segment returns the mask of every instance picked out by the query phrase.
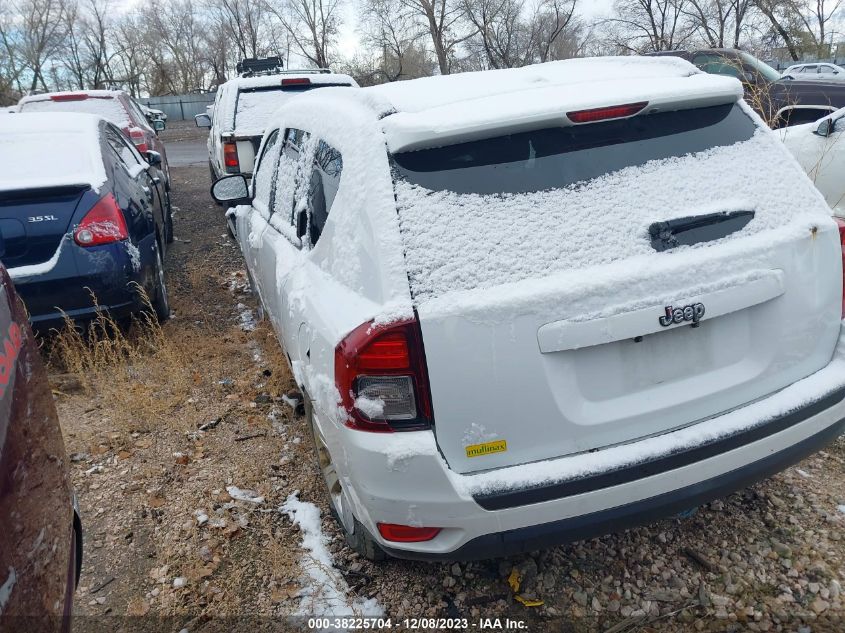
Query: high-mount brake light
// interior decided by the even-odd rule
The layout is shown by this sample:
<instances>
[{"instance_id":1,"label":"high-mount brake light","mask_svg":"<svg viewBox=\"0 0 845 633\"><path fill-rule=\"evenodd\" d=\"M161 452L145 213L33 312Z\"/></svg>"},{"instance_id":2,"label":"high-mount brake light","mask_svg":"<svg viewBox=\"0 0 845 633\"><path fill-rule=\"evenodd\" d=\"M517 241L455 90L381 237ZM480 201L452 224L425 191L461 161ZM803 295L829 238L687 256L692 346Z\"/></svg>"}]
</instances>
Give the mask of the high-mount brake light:
<instances>
[{"instance_id":1,"label":"high-mount brake light","mask_svg":"<svg viewBox=\"0 0 845 633\"><path fill-rule=\"evenodd\" d=\"M82 93L73 93L71 94L60 94L50 95L50 100L58 102L71 101L77 101L84 100L88 99L89 95Z\"/></svg>"},{"instance_id":2,"label":"high-mount brake light","mask_svg":"<svg viewBox=\"0 0 845 633\"><path fill-rule=\"evenodd\" d=\"M572 122L577 124L584 123L589 123L614 119L630 117L642 111L648 104L648 102L639 102L637 103L619 105L567 112L566 115Z\"/></svg>"},{"instance_id":3,"label":"high-mount brake light","mask_svg":"<svg viewBox=\"0 0 845 633\"><path fill-rule=\"evenodd\" d=\"M293 86L297 86L310 85L311 83L310 78L286 78L281 80L281 87Z\"/></svg>"},{"instance_id":4,"label":"high-mount brake light","mask_svg":"<svg viewBox=\"0 0 845 633\"><path fill-rule=\"evenodd\" d=\"M842 251L843 277L843 294L842 317L845 320L845 219L837 217L833 217L838 226Z\"/></svg>"},{"instance_id":5,"label":"high-mount brake light","mask_svg":"<svg viewBox=\"0 0 845 633\"><path fill-rule=\"evenodd\" d=\"M429 429L433 421L429 383L421 332L418 321L412 319L386 325L374 325L371 321L359 326L338 344L335 351L335 379L347 417L346 425L354 429L377 432Z\"/></svg>"},{"instance_id":6,"label":"high-mount brake light","mask_svg":"<svg viewBox=\"0 0 845 633\"><path fill-rule=\"evenodd\" d=\"M91 208L75 228L73 233L75 242L81 246L87 247L112 243L128 239L129 235L125 218L113 194L108 193Z\"/></svg>"}]
</instances>

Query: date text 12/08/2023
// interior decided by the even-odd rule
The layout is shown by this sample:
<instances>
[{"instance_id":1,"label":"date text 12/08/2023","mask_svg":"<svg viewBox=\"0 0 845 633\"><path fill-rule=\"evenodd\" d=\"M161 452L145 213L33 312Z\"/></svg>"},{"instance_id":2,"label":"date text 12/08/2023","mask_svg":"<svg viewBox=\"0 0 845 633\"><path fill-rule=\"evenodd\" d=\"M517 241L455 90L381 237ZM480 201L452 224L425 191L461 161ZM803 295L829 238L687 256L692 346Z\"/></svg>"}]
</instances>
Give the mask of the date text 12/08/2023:
<instances>
[{"instance_id":1,"label":"date text 12/08/2023","mask_svg":"<svg viewBox=\"0 0 845 633\"><path fill-rule=\"evenodd\" d=\"M396 629L413 630L447 630L451 629L460 630L527 630L527 623L523 620L507 618L480 618L476 620L471 620L467 618L406 618L394 621L390 618L360 617L317 617L308 619L307 626L310 630L336 629L347 630L372 630L376 631Z\"/></svg>"}]
</instances>

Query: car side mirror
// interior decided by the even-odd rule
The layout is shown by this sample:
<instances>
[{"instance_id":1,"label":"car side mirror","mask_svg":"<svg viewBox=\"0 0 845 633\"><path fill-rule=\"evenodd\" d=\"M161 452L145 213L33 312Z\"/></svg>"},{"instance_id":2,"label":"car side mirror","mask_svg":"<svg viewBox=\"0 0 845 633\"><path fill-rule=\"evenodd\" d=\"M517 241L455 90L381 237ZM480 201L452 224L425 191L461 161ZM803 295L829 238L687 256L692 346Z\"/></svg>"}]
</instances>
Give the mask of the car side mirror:
<instances>
[{"instance_id":1,"label":"car side mirror","mask_svg":"<svg viewBox=\"0 0 845 633\"><path fill-rule=\"evenodd\" d=\"M833 130L833 121L829 118L824 118L819 124L814 132L817 135L824 137L829 137Z\"/></svg>"},{"instance_id":2,"label":"car side mirror","mask_svg":"<svg viewBox=\"0 0 845 633\"><path fill-rule=\"evenodd\" d=\"M158 132L162 131L166 129L166 124L164 120L160 119L154 119L152 123L153 127L156 132Z\"/></svg>"},{"instance_id":3,"label":"car side mirror","mask_svg":"<svg viewBox=\"0 0 845 633\"><path fill-rule=\"evenodd\" d=\"M161 154L157 152L152 150L148 150L145 157L148 164L152 167L160 168L162 164L162 159Z\"/></svg>"},{"instance_id":4,"label":"car side mirror","mask_svg":"<svg viewBox=\"0 0 845 633\"><path fill-rule=\"evenodd\" d=\"M204 128L210 128L212 125L212 119L208 114L204 113L199 114L195 115L195 122L197 127Z\"/></svg>"},{"instance_id":5,"label":"car side mirror","mask_svg":"<svg viewBox=\"0 0 845 633\"><path fill-rule=\"evenodd\" d=\"M234 206L251 203L251 198L249 194L249 189L246 177L241 174L231 174L223 177L214 182L211 188L211 194L216 202L230 206Z\"/></svg>"}]
</instances>

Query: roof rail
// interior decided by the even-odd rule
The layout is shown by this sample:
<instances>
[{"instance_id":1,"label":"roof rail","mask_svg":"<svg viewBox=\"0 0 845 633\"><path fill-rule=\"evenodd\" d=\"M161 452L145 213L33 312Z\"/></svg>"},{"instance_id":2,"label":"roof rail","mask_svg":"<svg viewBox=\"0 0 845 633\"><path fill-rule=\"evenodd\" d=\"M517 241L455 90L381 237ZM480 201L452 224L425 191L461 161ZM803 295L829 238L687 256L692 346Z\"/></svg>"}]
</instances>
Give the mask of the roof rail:
<instances>
[{"instance_id":1,"label":"roof rail","mask_svg":"<svg viewBox=\"0 0 845 633\"><path fill-rule=\"evenodd\" d=\"M240 77L247 77L276 74L282 72L283 66L281 58L278 55L265 58L246 58L236 64L236 69Z\"/></svg>"},{"instance_id":2,"label":"roof rail","mask_svg":"<svg viewBox=\"0 0 845 633\"><path fill-rule=\"evenodd\" d=\"M331 69L327 68L309 68L305 69L288 69L280 71L279 74L328 74L332 73Z\"/></svg>"}]
</instances>

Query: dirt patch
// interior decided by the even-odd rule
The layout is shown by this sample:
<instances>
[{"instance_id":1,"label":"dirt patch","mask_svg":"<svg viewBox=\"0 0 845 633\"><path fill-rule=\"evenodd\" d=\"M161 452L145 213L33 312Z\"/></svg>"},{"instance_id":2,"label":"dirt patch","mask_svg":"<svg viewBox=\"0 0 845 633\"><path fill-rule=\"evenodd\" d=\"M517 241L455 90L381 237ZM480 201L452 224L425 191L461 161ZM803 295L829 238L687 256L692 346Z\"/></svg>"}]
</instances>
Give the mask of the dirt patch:
<instances>
[{"instance_id":1,"label":"dirt patch","mask_svg":"<svg viewBox=\"0 0 845 633\"><path fill-rule=\"evenodd\" d=\"M781 475L700 509L694 516L661 521L645 527L510 559L458 564L427 564L392 560L376 566L348 551L330 515L304 423L283 398L295 389L275 336L265 322L252 329L246 316L257 308L244 279L241 254L226 232L222 211L208 200L208 172L202 167L173 168L176 242L166 256L167 276L175 317L162 328L163 346L83 382L55 376L64 387L57 400L85 525L85 564L75 607L78 616L125 615L168 616L174 630L202 631L207 619L238 615L283 616L298 611L303 586L301 533L278 509L295 490L300 500L316 503L336 566L354 598L375 597L395 623L417 617L508 618L525 622L531 631L690 631L843 631L845 611L845 511L845 444L842 440ZM516 601L508 581L516 569L522 597L543 602L533 608ZM260 503L232 499L245 491L263 498ZM86 632L90 621L80 618L75 629Z\"/></svg>"}]
</instances>

